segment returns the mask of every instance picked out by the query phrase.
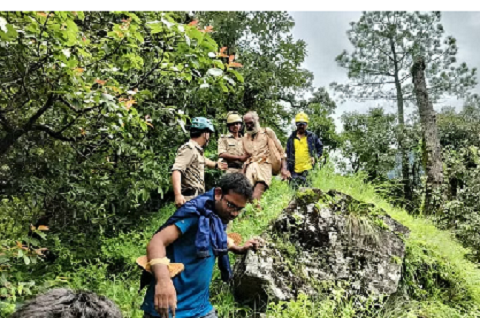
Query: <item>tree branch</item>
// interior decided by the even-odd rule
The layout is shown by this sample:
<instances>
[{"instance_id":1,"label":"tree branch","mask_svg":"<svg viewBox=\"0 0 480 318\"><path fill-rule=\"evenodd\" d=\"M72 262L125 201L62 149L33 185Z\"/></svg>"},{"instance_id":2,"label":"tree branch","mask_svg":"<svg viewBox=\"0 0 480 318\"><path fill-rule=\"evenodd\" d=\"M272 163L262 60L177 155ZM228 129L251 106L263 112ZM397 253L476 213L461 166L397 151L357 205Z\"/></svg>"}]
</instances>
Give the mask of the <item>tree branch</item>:
<instances>
[{"instance_id":1,"label":"tree branch","mask_svg":"<svg viewBox=\"0 0 480 318\"><path fill-rule=\"evenodd\" d=\"M60 132L56 132L51 129L50 127L43 125L37 124L32 127L32 130L40 131L44 131L45 132L52 137L63 141L68 141L72 142L77 140L74 138L66 137L61 134L66 128L62 129ZM67 129L70 124L71 126L71 122L67 127ZM72 123L74 122L73 120Z\"/></svg>"},{"instance_id":2,"label":"tree branch","mask_svg":"<svg viewBox=\"0 0 480 318\"><path fill-rule=\"evenodd\" d=\"M21 136L27 132L32 130L32 128L35 123L48 109L52 107L55 99L54 95L50 93L47 97L47 101L46 101L44 106L37 111L28 121L23 127L19 129L11 128L11 130L4 138L0 140L0 156L6 154L8 150Z\"/></svg>"}]
</instances>

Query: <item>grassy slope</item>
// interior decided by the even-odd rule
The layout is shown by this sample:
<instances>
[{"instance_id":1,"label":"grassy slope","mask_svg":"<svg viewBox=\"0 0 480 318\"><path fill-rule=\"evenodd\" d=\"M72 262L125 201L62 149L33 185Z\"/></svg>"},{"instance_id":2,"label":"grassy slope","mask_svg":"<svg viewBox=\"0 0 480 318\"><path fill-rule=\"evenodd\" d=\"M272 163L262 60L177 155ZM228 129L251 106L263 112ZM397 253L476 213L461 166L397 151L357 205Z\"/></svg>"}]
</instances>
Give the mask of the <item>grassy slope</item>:
<instances>
[{"instance_id":1,"label":"grassy slope","mask_svg":"<svg viewBox=\"0 0 480 318\"><path fill-rule=\"evenodd\" d=\"M419 247L430 252L425 259L439 259L455 272L456 294L467 294L470 298L467 306L471 306L471 312L454 309L455 297L447 306L443 298L427 294L422 301L394 301L388 304L387 309L371 315L377 317L480 317L479 311L473 307L480 305L480 272L475 265L464 258L467 250L457 243L448 232L437 230L429 220L410 216L404 210L392 208L389 203L377 195L372 186L364 184L359 178L339 176L324 168L314 177L314 185L324 190L333 189L350 194L357 199L373 203L385 209L387 213L409 228L411 232L406 244L418 253ZM71 287L92 289L111 298L121 307L125 317L142 317L142 313L138 310L143 297L137 294L139 273L134 263L137 256L144 254L146 244L152 234L174 211L173 206L170 205L156 213L150 222L139 220L138 229L105 242L102 259L105 265L92 264L68 275ZM263 201L264 210L260 212L247 209L246 213L234 222L231 231L239 233L246 239L259 234L265 230L269 222L278 215L288 202L293 194L286 184L276 181L266 194ZM339 295L334 295L314 304L306 299L291 303L282 308L273 306L268 313L268 317L358 317L359 313L355 311L355 306ZM220 283L216 270L211 295L212 301L219 312L219 317L235 317L242 316L242 312L248 316L248 309L236 305L227 285ZM464 302L464 298L460 297L459 302ZM370 316L364 312L363 316Z\"/></svg>"}]
</instances>

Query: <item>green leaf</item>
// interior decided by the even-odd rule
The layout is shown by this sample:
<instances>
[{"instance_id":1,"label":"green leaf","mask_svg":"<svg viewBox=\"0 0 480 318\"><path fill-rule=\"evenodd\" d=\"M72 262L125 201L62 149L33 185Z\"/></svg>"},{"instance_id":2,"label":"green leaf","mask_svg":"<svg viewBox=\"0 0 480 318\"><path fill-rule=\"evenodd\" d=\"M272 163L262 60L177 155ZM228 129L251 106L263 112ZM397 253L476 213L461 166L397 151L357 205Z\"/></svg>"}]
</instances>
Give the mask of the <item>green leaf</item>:
<instances>
[{"instance_id":1,"label":"green leaf","mask_svg":"<svg viewBox=\"0 0 480 318\"><path fill-rule=\"evenodd\" d=\"M224 69L224 64L219 60L213 60L213 64L220 69L224 70L222 69Z\"/></svg>"},{"instance_id":2,"label":"green leaf","mask_svg":"<svg viewBox=\"0 0 480 318\"><path fill-rule=\"evenodd\" d=\"M244 83L244 79L242 75L237 71L231 68L230 69L229 67L228 72L233 73L239 82Z\"/></svg>"}]
</instances>

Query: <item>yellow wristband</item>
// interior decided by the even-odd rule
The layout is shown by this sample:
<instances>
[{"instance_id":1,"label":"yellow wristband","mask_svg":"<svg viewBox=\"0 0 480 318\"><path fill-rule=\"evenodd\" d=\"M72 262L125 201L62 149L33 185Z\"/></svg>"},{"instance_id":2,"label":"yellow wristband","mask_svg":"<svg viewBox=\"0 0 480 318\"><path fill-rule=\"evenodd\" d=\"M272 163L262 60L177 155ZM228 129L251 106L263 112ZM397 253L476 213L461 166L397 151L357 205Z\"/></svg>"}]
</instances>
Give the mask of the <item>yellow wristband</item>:
<instances>
[{"instance_id":1,"label":"yellow wristband","mask_svg":"<svg viewBox=\"0 0 480 318\"><path fill-rule=\"evenodd\" d=\"M170 264L170 260L166 257L162 257L164 258L158 258L152 259L149 263L150 267L151 266L158 264L163 264L168 265Z\"/></svg>"}]
</instances>

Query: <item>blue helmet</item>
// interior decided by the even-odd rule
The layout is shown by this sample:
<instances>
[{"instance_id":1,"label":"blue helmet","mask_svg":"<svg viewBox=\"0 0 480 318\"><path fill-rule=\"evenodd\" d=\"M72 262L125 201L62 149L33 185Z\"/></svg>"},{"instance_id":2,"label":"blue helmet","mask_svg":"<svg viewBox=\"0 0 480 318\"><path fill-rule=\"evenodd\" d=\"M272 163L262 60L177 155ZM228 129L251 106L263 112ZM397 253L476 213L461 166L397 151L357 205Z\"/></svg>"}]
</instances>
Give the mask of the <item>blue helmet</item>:
<instances>
[{"instance_id":1,"label":"blue helmet","mask_svg":"<svg viewBox=\"0 0 480 318\"><path fill-rule=\"evenodd\" d=\"M213 133L214 131L214 127L211 121L208 119L204 117L195 117L194 119L193 117L190 127L190 129L195 129L203 131L203 130L207 130Z\"/></svg>"}]
</instances>

